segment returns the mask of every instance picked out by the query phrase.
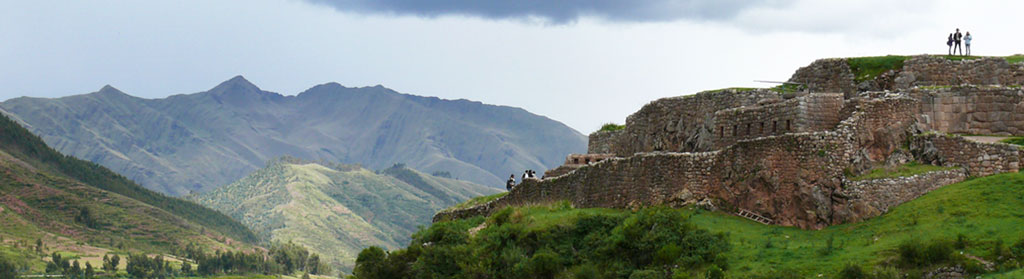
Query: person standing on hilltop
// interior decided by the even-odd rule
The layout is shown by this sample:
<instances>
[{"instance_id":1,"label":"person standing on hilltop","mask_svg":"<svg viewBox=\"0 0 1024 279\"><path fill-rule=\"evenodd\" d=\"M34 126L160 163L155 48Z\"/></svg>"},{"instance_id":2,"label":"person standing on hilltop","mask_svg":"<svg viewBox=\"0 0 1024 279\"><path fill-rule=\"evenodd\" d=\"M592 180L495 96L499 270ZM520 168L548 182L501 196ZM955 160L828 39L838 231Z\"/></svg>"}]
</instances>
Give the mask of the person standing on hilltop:
<instances>
[{"instance_id":1,"label":"person standing on hilltop","mask_svg":"<svg viewBox=\"0 0 1024 279\"><path fill-rule=\"evenodd\" d=\"M966 51L966 55L969 56L971 55L971 43L972 37L970 33L971 32L966 32L966 36L964 38L964 42Z\"/></svg>"},{"instance_id":2,"label":"person standing on hilltop","mask_svg":"<svg viewBox=\"0 0 1024 279\"><path fill-rule=\"evenodd\" d=\"M954 55L956 52L956 50L959 50L959 55L963 56L963 50L961 46L962 34L962 32L961 34L958 27L956 31L953 36L955 45L954 46Z\"/></svg>"},{"instance_id":3,"label":"person standing on hilltop","mask_svg":"<svg viewBox=\"0 0 1024 279\"><path fill-rule=\"evenodd\" d=\"M515 185L515 181L514 174L511 174L509 178L506 183L506 189L510 191Z\"/></svg>"},{"instance_id":4,"label":"person standing on hilltop","mask_svg":"<svg viewBox=\"0 0 1024 279\"><path fill-rule=\"evenodd\" d=\"M953 34L951 33L950 33L947 40L948 51L948 55L952 55L953 38Z\"/></svg>"}]
</instances>

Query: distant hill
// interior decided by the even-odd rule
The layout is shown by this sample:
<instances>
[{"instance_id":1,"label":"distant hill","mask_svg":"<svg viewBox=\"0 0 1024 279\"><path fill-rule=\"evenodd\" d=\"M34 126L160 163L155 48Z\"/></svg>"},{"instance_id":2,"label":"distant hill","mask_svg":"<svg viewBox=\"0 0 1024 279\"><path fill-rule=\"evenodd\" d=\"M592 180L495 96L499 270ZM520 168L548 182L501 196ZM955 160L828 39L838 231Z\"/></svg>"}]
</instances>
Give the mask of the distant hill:
<instances>
[{"instance_id":1,"label":"distant hill","mask_svg":"<svg viewBox=\"0 0 1024 279\"><path fill-rule=\"evenodd\" d=\"M508 174L528 169L540 171L560 165L566 154L586 152L586 137L561 123L517 108L490 105L464 100L450 100L401 94L381 86L350 88L334 83L318 85L295 96L286 96L261 90L239 75L205 92L154 99L136 98L108 86L94 93L51 99L21 97L0 103L0 109L12 114L59 151L104 165L151 189L175 195L206 191L232 182L261 167L270 159L288 155L304 159L361 164L371 169L381 169L400 162L423 172L449 172L453 177L499 188Z\"/></svg>"},{"instance_id":2,"label":"distant hill","mask_svg":"<svg viewBox=\"0 0 1024 279\"><path fill-rule=\"evenodd\" d=\"M267 166L234 183L190 198L227 214L250 226L261 238L282 242L292 241L322 255L334 265L349 271L359 250L372 245L394 248L406 246L418 226L429 224L433 214L439 210L469 198L499 192L496 188L479 185L469 182L428 175L397 165L377 173L355 165L321 164L292 159L281 159L270 162Z\"/></svg>"},{"instance_id":3,"label":"distant hill","mask_svg":"<svg viewBox=\"0 0 1024 279\"><path fill-rule=\"evenodd\" d=\"M6 117L0 115L0 225L0 255L16 255L23 251L32 251L25 244L35 246L37 239L44 243L43 253L55 251L74 253L82 257L99 256L111 250L153 253L174 253L193 243L205 248L235 250L253 246L256 236L241 224L218 212L181 199L169 197L144 188L107 169L93 163L62 155L46 146L39 138ZM19 265L38 266L39 255L21 257Z\"/></svg>"}]
</instances>

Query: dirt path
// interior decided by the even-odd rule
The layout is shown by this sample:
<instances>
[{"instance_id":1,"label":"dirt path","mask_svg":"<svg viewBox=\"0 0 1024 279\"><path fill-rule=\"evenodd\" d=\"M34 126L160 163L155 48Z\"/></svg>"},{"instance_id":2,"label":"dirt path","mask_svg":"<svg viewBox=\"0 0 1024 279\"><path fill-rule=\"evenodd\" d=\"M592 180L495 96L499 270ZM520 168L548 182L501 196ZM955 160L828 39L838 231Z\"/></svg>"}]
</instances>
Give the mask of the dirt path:
<instances>
[{"instance_id":1,"label":"dirt path","mask_svg":"<svg viewBox=\"0 0 1024 279\"><path fill-rule=\"evenodd\" d=\"M996 143L1003 139L1010 138L1006 136L964 136L964 138L973 141L985 143Z\"/></svg>"}]
</instances>

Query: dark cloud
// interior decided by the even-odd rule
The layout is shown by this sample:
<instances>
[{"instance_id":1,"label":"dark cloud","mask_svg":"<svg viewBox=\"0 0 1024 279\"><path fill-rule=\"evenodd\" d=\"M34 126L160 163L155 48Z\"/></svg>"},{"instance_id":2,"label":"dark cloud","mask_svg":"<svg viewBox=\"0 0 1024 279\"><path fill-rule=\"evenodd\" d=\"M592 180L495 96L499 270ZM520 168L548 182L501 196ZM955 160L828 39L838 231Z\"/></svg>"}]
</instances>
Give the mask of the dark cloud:
<instances>
[{"instance_id":1,"label":"dark cloud","mask_svg":"<svg viewBox=\"0 0 1024 279\"><path fill-rule=\"evenodd\" d=\"M715 20L730 19L743 10L754 7L782 5L787 4L790 0L435 0L306 0L315 3L326 4L342 11L413 15L430 17L448 15L463 15L494 19L523 18L537 18L553 23L563 23L572 22L584 16L591 16L616 21L646 22L651 21L668 21L681 19L700 20Z\"/></svg>"}]
</instances>

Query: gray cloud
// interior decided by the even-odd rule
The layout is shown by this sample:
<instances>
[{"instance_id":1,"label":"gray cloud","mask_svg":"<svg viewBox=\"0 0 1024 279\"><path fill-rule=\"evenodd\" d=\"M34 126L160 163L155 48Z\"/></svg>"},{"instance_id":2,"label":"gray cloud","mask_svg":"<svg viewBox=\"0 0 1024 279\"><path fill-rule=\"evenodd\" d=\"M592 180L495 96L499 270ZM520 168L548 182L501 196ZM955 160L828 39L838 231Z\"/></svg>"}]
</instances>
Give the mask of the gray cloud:
<instances>
[{"instance_id":1,"label":"gray cloud","mask_svg":"<svg viewBox=\"0 0 1024 279\"><path fill-rule=\"evenodd\" d=\"M637 22L668 21L684 19L693 20L719 20L730 19L744 10L755 7L778 6L788 5L791 0L438 0L434 1L420 0L305 0L310 2L329 5L341 11L409 15L432 17L448 15L458 15L473 16L491 19L537 18L550 23L560 24L573 22L581 17L590 16L615 21Z\"/></svg>"}]
</instances>

